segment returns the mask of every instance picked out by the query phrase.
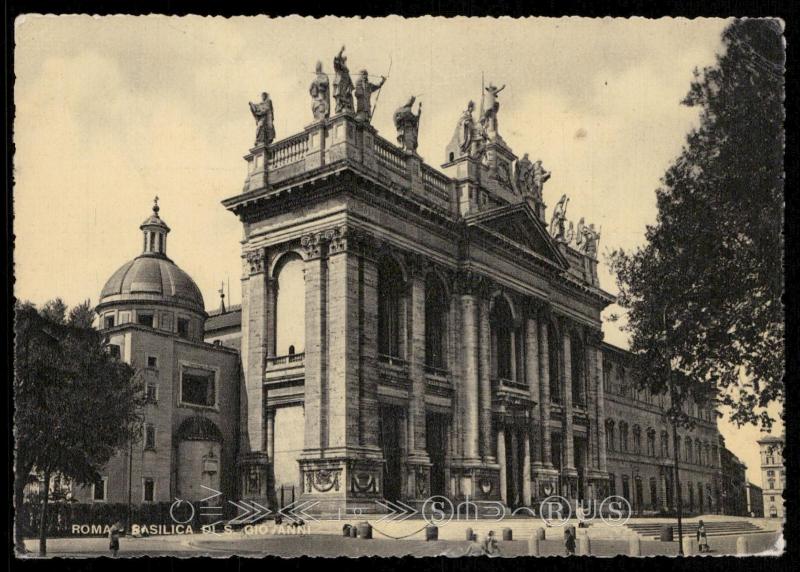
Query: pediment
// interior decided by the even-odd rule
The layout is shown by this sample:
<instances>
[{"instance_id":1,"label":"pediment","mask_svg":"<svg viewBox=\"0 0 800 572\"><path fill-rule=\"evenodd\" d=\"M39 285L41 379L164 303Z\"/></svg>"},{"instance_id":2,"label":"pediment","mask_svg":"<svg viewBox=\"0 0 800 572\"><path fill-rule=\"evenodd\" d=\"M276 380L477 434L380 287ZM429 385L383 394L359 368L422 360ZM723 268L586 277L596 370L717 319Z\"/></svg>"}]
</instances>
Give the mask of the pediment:
<instances>
[{"instance_id":1,"label":"pediment","mask_svg":"<svg viewBox=\"0 0 800 572\"><path fill-rule=\"evenodd\" d=\"M568 268L569 264L546 229L543 223L536 215L531 207L526 202L520 202L499 206L466 216L465 221L469 227L505 242L511 246L515 246L528 253L544 259L564 269Z\"/></svg>"}]
</instances>

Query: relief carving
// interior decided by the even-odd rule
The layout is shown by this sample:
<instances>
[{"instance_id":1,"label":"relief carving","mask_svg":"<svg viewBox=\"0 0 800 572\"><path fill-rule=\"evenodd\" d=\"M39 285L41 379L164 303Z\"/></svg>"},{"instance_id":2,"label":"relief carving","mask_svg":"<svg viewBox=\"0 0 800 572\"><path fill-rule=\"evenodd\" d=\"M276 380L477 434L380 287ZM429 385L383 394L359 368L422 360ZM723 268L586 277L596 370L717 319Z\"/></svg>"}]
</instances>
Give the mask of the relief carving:
<instances>
[{"instance_id":1,"label":"relief carving","mask_svg":"<svg viewBox=\"0 0 800 572\"><path fill-rule=\"evenodd\" d=\"M257 249L257 250L246 252L244 256L248 264L250 274L256 274L264 272L266 265L266 252L262 249Z\"/></svg>"}]
</instances>

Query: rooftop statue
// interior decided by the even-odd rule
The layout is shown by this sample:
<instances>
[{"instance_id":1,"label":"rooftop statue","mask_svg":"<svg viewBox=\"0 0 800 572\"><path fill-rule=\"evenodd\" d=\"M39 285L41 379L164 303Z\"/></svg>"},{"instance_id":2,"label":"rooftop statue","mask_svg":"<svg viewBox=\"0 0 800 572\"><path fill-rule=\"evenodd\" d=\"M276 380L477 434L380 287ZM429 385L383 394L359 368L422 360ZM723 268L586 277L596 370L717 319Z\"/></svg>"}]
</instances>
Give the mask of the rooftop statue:
<instances>
[{"instance_id":1,"label":"rooftop statue","mask_svg":"<svg viewBox=\"0 0 800 572\"><path fill-rule=\"evenodd\" d=\"M372 93L380 89L386 81L385 77L381 75L381 81L376 84L370 83L367 70L361 70L360 74L355 87L356 107L356 119L363 121L370 122L372 117L371 98Z\"/></svg>"},{"instance_id":2,"label":"rooftop statue","mask_svg":"<svg viewBox=\"0 0 800 572\"><path fill-rule=\"evenodd\" d=\"M596 257L600 233L596 231L593 223L586 226L584 223L584 218L581 218L577 227L576 246L578 247L579 251L589 256Z\"/></svg>"},{"instance_id":3,"label":"rooftop statue","mask_svg":"<svg viewBox=\"0 0 800 572\"><path fill-rule=\"evenodd\" d=\"M416 96L411 96L407 103L398 108L394 114L394 123L398 132L397 139L402 149L409 151L415 152L418 145L418 139L419 121L421 116L422 102L419 103L417 115L413 114L413 105L416 99Z\"/></svg>"},{"instance_id":4,"label":"rooftop statue","mask_svg":"<svg viewBox=\"0 0 800 572\"><path fill-rule=\"evenodd\" d=\"M566 228L566 210L569 199L565 193L555 206L553 210L549 231L552 237L558 241L563 242L569 242L571 237L568 238L568 232Z\"/></svg>"},{"instance_id":5,"label":"rooftop statue","mask_svg":"<svg viewBox=\"0 0 800 572\"><path fill-rule=\"evenodd\" d=\"M548 181L551 176L551 173L543 168L541 160L537 160L533 165L532 176L533 174L533 193L541 202L543 194L543 184Z\"/></svg>"},{"instance_id":6,"label":"rooftop statue","mask_svg":"<svg viewBox=\"0 0 800 572\"><path fill-rule=\"evenodd\" d=\"M255 145L268 145L275 139L274 119L274 115L272 103L268 93L263 92L261 98L261 102L257 103L249 102L251 112L255 119L257 127Z\"/></svg>"},{"instance_id":7,"label":"rooftop statue","mask_svg":"<svg viewBox=\"0 0 800 572\"><path fill-rule=\"evenodd\" d=\"M532 196L534 187L533 174L533 164L529 159L529 154L525 153L523 157L517 160L514 170L514 181L517 192L524 196Z\"/></svg>"},{"instance_id":8,"label":"rooftop statue","mask_svg":"<svg viewBox=\"0 0 800 572\"><path fill-rule=\"evenodd\" d=\"M353 95L353 85L346 62L347 58L344 54L345 46L342 46L341 50L334 58L333 63L335 74L333 85L333 97L336 102L335 113L350 112L354 111L352 93Z\"/></svg>"},{"instance_id":9,"label":"rooftop statue","mask_svg":"<svg viewBox=\"0 0 800 572\"><path fill-rule=\"evenodd\" d=\"M483 155L485 150L486 136L482 126L474 121L473 116L475 105L473 101L469 101L468 106L459 119L454 138L457 143L460 156L467 155L472 158L479 158Z\"/></svg>"},{"instance_id":10,"label":"rooftop statue","mask_svg":"<svg viewBox=\"0 0 800 572\"><path fill-rule=\"evenodd\" d=\"M330 82L327 74L323 72L322 63L318 61L316 65L316 77L312 82L309 91L312 98L312 111L315 121L320 121L330 116Z\"/></svg>"},{"instance_id":11,"label":"rooftop statue","mask_svg":"<svg viewBox=\"0 0 800 572\"><path fill-rule=\"evenodd\" d=\"M505 87L505 84L499 88L490 83L484 90L482 105L482 116L480 120L488 138L492 140L496 139L498 132L498 126L497 115L500 105L497 96Z\"/></svg>"}]
</instances>

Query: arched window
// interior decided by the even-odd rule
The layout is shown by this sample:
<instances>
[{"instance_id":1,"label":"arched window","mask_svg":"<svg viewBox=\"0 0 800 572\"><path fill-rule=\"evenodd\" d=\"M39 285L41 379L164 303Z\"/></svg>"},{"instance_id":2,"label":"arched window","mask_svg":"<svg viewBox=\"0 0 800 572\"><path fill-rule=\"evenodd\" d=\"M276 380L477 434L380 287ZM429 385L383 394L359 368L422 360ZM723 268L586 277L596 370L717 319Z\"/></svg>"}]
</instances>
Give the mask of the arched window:
<instances>
[{"instance_id":1,"label":"arched window","mask_svg":"<svg viewBox=\"0 0 800 572\"><path fill-rule=\"evenodd\" d=\"M378 269L378 298L379 302L378 323L378 350L380 354L392 357L401 357L401 337L402 333L401 320L403 301L405 286L402 273L398 264L393 258L387 256L382 259Z\"/></svg>"},{"instance_id":2,"label":"arched window","mask_svg":"<svg viewBox=\"0 0 800 572\"><path fill-rule=\"evenodd\" d=\"M304 264L299 254L291 252L284 255L278 262L273 273L275 293L275 355L282 356L290 354L290 347L293 347L296 353L303 353L305 345L305 293Z\"/></svg>"},{"instance_id":3,"label":"arched window","mask_svg":"<svg viewBox=\"0 0 800 572\"><path fill-rule=\"evenodd\" d=\"M638 425L634 425L633 430L633 451L637 454L641 454L641 429Z\"/></svg>"},{"instance_id":4,"label":"arched window","mask_svg":"<svg viewBox=\"0 0 800 572\"><path fill-rule=\"evenodd\" d=\"M448 306L447 296L439 278L433 273L429 273L426 278L425 289L425 330L426 350L425 355L426 365L433 368L442 369L447 368L446 357L446 339Z\"/></svg>"},{"instance_id":5,"label":"arched window","mask_svg":"<svg viewBox=\"0 0 800 572\"><path fill-rule=\"evenodd\" d=\"M680 436L675 437L675 441L674 445L676 454L677 455L679 460L685 460L681 458L683 452L681 448L681 441L682 441Z\"/></svg>"},{"instance_id":6,"label":"arched window","mask_svg":"<svg viewBox=\"0 0 800 572\"><path fill-rule=\"evenodd\" d=\"M661 431L661 456L666 458L669 457L669 435L667 431Z\"/></svg>"},{"instance_id":7,"label":"arched window","mask_svg":"<svg viewBox=\"0 0 800 572\"><path fill-rule=\"evenodd\" d=\"M656 437L656 433L654 429L648 428L646 433L647 435L647 455L652 457L656 457L656 447L655 443Z\"/></svg>"},{"instance_id":8,"label":"arched window","mask_svg":"<svg viewBox=\"0 0 800 572\"><path fill-rule=\"evenodd\" d=\"M571 385L573 404L578 406L585 407L585 398L586 394L585 387L585 354L583 344L578 336L572 336L570 342L570 349Z\"/></svg>"},{"instance_id":9,"label":"arched window","mask_svg":"<svg viewBox=\"0 0 800 572\"><path fill-rule=\"evenodd\" d=\"M695 463L699 465L702 464L702 447L701 443L699 439L695 439Z\"/></svg>"},{"instance_id":10,"label":"arched window","mask_svg":"<svg viewBox=\"0 0 800 572\"><path fill-rule=\"evenodd\" d=\"M624 452L628 452L628 424L624 421L619 424L620 447L620 451Z\"/></svg>"},{"instance_id":11,"label":"arched window","mask_svg":"<svg viewBox=\"0 0 800 572\"><path fill-rule=\"evenodd\" d=\"M492 340L493 360L495 367L495 376L502 379L515 380L515 371L514 322L512 313L507 301L503 296L497 296L494 301L490 314L490 323Z\"/></svg>"},{"instance_id":12,"label":"arched window","mask_svg":"<svg viewBox=\"0 0 800 572\"><path fill-rule=\"evenodd\" d=\"M560 354L557 330L552 324L548 324L548 347L549 377L550 398L553 403L561 403L563 397L561 389L560 368L560 362L559 364Z\"/></svg>"},{"instance_id":13,"label":"arched window","mask_svg":"<svg viewBox=\"0 0 800 572\"><path fill-rule=\"evenodd\" d=\"M691 464L694 460L693 455L693 447L691 438L687 437L685 441L686 453L686 462Z\"/></svg>"},{"instance_id":14,"label":"arched window","mask_svg":"<svg viewBox=\"0 0 800 572\"><path fill-rule=\"evenodd\" d=\"M607 419L605 423L606 423L606 447L608 451L614 451L615 447L615 422L611 419Z\"/></svg>"}]
</instances>

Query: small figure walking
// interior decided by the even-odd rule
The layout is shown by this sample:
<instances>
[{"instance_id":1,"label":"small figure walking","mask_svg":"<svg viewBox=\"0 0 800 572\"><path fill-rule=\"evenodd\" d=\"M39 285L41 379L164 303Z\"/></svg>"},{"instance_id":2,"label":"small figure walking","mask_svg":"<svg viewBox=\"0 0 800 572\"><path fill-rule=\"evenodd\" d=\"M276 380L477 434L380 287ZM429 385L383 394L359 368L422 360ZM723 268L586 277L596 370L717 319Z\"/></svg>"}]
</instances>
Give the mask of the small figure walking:
<instances>
[{"instance_id":1,"label":"small figure walking","mask_svg":"<svg viewBox=\"0 0 800 572\"><path fill-rule=\"evenodd\" d=\"M118 521L114 524L113 524L109 530L109 548L111 552L112 557L117 557L119 550L120 545L119 542L120 536L123 532L122 522Z\"/></svg>"},{"instance_id":2,"label":"small figure walking","mask_svg":"<svg viewBox=\"0 0 800 572\"><path fill-rule=\"evenodd\" d=\"M274 525L272 533L273 535L282 534L286 534L286 529L281 515L277 514L274 518Z\"/></svg>"},{"instance_id":3,"label":"small figure walking","mask_svg":"<svg viewBox=\"0 0 800 572\"><path fill-rule=\"evenodd\" d=\"M696 536L697 536L698 548L700 552L709 552L709 547L707 538L707 534L703 520L699 520L698 526Z\"/></svg>"},{"instance_id":4,"label":"small figure walking","mask_svg":"<svg viewBox=\"0 0 800 572\"><path fill-rule=\"evenodd\" d=\"M576 532L574 526L568 526L565 530L564 534L565 542L565 551L567 556L575 555L576 547Z\"/></svg>"},{"instance_id":5,"label":"small figure walking","mask_svg":"<svg viewBox=\"0 0 800 572\"><path fill-rule=\"evenodd\" d=\"M491 557L500 555L500 551L497 539L494 531L490 530L488 533L483 545L483 553Z\"/></svg>"}]
</instances>

